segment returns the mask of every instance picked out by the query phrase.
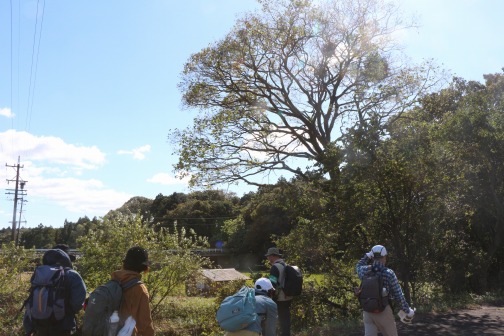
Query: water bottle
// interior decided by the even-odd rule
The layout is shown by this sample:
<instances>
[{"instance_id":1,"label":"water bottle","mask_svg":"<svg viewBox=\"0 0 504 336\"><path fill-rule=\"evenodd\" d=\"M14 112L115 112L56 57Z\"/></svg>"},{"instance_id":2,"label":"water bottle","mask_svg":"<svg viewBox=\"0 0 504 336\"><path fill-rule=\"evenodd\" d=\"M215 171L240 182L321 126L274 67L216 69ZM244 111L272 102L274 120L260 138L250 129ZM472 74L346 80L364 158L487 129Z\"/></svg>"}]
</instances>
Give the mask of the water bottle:
<instances>
[{"instance_id":1,"label":"water bottle","mask_svg":"<svg viewBox=\"0 0 504 336\"><path fill-rule=\"evenodd\" d=\"M119 325L119 318L118 311L114 311L109 320L108 336L116 336L118 331Z\"/></svg>"}]
</instances>

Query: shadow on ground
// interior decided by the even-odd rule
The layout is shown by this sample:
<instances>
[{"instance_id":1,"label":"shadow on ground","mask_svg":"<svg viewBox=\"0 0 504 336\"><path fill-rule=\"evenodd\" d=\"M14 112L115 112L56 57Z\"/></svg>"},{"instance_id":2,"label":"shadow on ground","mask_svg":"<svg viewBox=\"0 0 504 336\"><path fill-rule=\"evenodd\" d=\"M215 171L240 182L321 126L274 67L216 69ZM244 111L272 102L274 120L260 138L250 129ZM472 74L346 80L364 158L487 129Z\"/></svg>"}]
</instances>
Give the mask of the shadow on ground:
<instances>
[{"instance_id":1,"label":"shadow on ground","mask_svg":"<svg viewBox=\"0 0 504 336\"><path fill-rule=\"evenodd\" d=\"M397 321L398 332L399 336L497 336L504 336L504 305L498 304L493 306L484 306L473 309L468 309L444 313L439 313L417 314L411 324L405 324ZM364 327L362 326L356 330L334 330L329 335L356 336L360 336L364 335ZM317 336L327 336L323 332Z\"/></svg>"},{"instance_id":2,"label":"shadow on ground","mask_svg":"<svg viewBox=\"0 0 504 336\"><path fill-rule=\"evenodd\" d=\"M504 307L490 307L484 306L480 308L464 310L448 313L442 313L422 315L415 316L414 323L408 324L404 324L398 321L398 329L399 335L432 336L432 335L459 336L491 336L504 335Z\"/></svg>"}]
</instances>

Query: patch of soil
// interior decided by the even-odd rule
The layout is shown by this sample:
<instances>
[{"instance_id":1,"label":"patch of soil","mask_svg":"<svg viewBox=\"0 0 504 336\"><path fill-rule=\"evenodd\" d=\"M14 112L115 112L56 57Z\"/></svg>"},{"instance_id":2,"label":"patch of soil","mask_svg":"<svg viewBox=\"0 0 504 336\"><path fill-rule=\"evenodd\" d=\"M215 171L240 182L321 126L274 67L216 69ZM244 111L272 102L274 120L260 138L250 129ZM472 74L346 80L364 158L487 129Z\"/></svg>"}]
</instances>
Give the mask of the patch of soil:
<instances>
[{"instance_id":1,"label":"patch of soil","mask_svg":"<svg viewBox=\"0 0 504 336\"><path fill-rule=\"evenodd\" d=\"M466 309L440 313L417 313L411 324L405 324L397 320L398 336L496 336L504 336L504 305L500 302L493 305L485 305L470 309ZM364 335L364 327L363 325L357 329L349 330L332 330L328 335L360 336ZM326 336L326 333L319 333L319 336ZM379 332L378 336L383 336Z\"/></svg>"},{"instance_id":2,"label":"patch of soil","mask_svg":"<svg viewBox=\"0 0 504 336\"><path fill-rule=\"evenodd\" d=\"M399 335L422 336L442 335L445 336L491 336L504 335L504 306L483 306L473 309L458 310L453 312L441 313L417 314L411 324L404 324L397 321L398 331Z\"/></svg>"}]
</instances>

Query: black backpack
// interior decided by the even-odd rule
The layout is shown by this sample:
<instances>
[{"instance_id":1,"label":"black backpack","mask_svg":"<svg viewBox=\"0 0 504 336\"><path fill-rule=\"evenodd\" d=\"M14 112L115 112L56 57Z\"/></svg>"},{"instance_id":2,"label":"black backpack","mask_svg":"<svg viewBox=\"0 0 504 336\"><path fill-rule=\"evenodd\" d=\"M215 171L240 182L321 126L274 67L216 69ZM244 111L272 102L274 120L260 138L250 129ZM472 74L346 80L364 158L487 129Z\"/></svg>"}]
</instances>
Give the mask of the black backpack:
<instances>
[{"instance_id":1,"label":"black backpack","mask_svg":"<svg viewBox=\"0 0 504 336\"><path fill-rule=\"evenodd\" d=\"M386 296L381 295L384 288L383 283L383 277L381 272L371 269L363 276L357 295L361 306L364 311L373 313L377 313L381 312L385 309L388 304L388 292Z\"/></svg>"},{"instance_id":2,"label":"black backpack","mask_svg":"<svg viewBox=\"0 0 504 336\"><path fill-rule=\"evenodd\" d=\"M284 277L283 288L282 286L283 291L286 296L297 296L301 295L302 291L303 283L303 276L301 270L296 266L291 265L287 264L284 264Z\"/></svg>"}]
</instances>

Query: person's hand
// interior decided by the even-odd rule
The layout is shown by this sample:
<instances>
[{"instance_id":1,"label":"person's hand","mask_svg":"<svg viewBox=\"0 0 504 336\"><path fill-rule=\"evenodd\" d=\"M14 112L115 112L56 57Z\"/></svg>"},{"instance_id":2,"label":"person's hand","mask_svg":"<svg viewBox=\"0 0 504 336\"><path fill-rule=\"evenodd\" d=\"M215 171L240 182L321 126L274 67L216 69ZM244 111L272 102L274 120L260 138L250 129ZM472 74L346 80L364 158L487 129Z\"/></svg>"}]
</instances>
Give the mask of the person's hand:
<instances>
[{"instance_id":1,"label":"person's hand","mask_svg":"<svg viewBox=\"0 0 504 336\"><path fill-rule=\"evenodd\" d=\"M409 311L407 312L407 316L410 320L411 319L413 318L415 314L415 310L411 308L409 308Z\"/></svg>"},{"instance_id":2,"label":"person's hand","mask_svg":"<svg viewBox=\"0 0 504 336\"><path fill-rule=\"evenodd\" d=\"M367 252L366 255L369 259L373 259L374 255L375 254L371 251L369 252Z\"/></svg>"}]
</instances>

